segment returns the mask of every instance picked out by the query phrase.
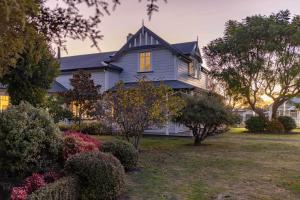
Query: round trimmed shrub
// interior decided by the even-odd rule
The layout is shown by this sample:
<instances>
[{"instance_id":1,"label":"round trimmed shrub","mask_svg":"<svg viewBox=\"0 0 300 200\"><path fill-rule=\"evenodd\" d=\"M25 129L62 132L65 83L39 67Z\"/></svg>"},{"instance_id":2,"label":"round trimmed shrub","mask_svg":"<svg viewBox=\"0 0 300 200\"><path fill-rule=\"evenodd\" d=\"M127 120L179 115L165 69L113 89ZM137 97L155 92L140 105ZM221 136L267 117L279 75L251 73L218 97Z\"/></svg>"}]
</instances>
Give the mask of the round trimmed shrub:
<instances>
[{"instance_id":1,"label":"round trimmed shrub","mask_svg":"<svg viewBox=\"0 0 300 200\"><path fill-rule=\"evenodd\" d=\"M68 159L65 165L65 170L67 174L73 174L78 176L80 185L81 185L79 193L81 200L104 200L116 199L120 195L124 188L124 180L125 176L124 169L119 160L115 158L112 154L103 153L103 152L96 151L94 152L89 152L77 154L73 156Z\"/></svg>"},{"instance_id":2,"label":"round trimmed shrub","mask_svg":"<svg viewBox=\"0 0 300 200\"><path fill-rule=\"evenodd\" d=\"M267 128L268 132L271 133L277 133L277 134L285 132L284 131L284 127L281 123L281 122L277 120L273 120L269 122L268 121Z\"/></svg>"},{"instance_id":3,"label":"round trimmed shrub","mask_svg":"<svg viewBox=\"0 0 300 200\"><path fill-rule=\"evenodd\" d=\"M258 116L252 116L252 117L245 121L246 126L246 130L247 129L252 132L260 132L265 130L267 125L267 123L266 119L263 118Z\"/></svg>"},{"instance_id":4,"label":"round trimmed shrub","mask_svg":"<svg viewBox=\"0 0 300 200\"><path fill-rule=\"evenodd\" d=\"M291 130L296 128L296 123L294 119L292 117L288 116L280 116L279 118L278 116L278 121L281 122L282 126L283 125L285 132L287 132L291 131Z\"/></svg>"},{"instance_id":5,"label":"round trimmed shrub","mask_svg":"<svg viewBox=\"0 0 300 200\"><path fill-rule=\"evenodd\" d=\"M0 113L0 174L3 177L14 177L23 178L35 172L42 172L49 171L57 167L62 157L62 142L58 135L59 131L58 128L50 116L47 111L32 106L28 103L21 103L20 105L11 107L7 110Z\"/></svg>"},{"instance_id":6,"label":"round trimmed shrub","mask_svg":"<svg viewBox=\"0 0 300 200\"><path fill-rule=\"evenodd\" d=\"M134 147L133 145L127 142L120 140L115 140L117 141L108 142L104 143L101 149L102 149L103 152L107 152L112 153L115 157L119 159L121 163L127 171L133 169L137 166L138 160L138 152Z\"/></svg>"}]
</instances>

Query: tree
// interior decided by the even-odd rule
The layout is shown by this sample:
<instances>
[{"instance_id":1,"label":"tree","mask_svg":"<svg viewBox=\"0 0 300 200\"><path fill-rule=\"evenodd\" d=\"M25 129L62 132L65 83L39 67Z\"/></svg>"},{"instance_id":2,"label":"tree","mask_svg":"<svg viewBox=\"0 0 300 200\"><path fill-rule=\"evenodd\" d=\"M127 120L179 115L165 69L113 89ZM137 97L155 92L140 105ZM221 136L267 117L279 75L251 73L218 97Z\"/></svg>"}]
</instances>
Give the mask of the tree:
<instances>
[{"instance_id":1,"label":"tree","mask_svg":"<svg viewBox=\"0 0 300 200\"><path fill-rule=\"evenodd\" d=\"M47 90L51 88L51 85L59 72L59 66L57 61L52 53L48 44L44 41L44 37L35 32L35 35L32 39L31 37L26 39L26 46L24 50L20 55L16 62L16 66L10 68L10 73L5 75L1 80L1 82L7 85L7 91L10 97L12 105L18 105L22 101L26 101L35 106L41 105L44 101L47 93Z\"/></svg>"},{"instance_id":2,"label":"tree","mask_svg":"<svg viewBox=\"0 0 300 200\"><path fill-rule=\"evenodd\" d=\"M45 102L43 106L44 107L47 109L50 115L53 119L55 123L57 123L65 119L73 119L73 114L64 104L65 101L63 96L61 95L51 95L47 97Z\"/></svg>"},{"instance_id":3,"label":"tree","mask_svg":"<svg viewBox=\"0 0 300 200\"><path fill-rule=\"evenodd\" d=\"M194 145L196 146L201 144L203 140L210 136L214 135L224 130L224 126L233 124L238 121L238 117L231 113L231 109L227 108L223 102L220 97L212 94L197 94L193 95L185 95L184 99L186 103L185 107L181 110L179 115L173 119L176 122L184 125L189 128L192 132L194 137Z\"/></svg>"},{"instance_id":4,"label":"tree","mask_svg":"<svg viewBox=\"0 0 300 200\"><path fill-rule=\"evenodd\" d=\"M91 74L85 71L79 71L74 73L72 78L70 79L70 83L72 87L71 89L70 89L64 94L65 100L68 105L72 105L75 106L76 110L76 117L78 117L78 121L80 127L81 125L82 119L84 114L88 116L92 114L90 114L94 109L95 107L97 102L101 97L100 90L101 86L100 85L96 85L91 77Z\"/></svg>"},{"instance_id":5,"label":"tree","mask_svg":"<svg viewBox=\"0 0 300 200\"><path fill-rule=\"evenodd\" d=\"M116 85L115 91L107 93L104 104L106 113L105 116L111 121L117 123L121 133L129 142L132 142L136 149L138 149L140 138L144 131L146 129L154 125L164 125L172 116L176 116L184 103L180 97L173 94L173 91L169 88L162 84L156 86L143 78L138 81L137 86L128 89L122 82Z\"/></svg>"},{"instance_id":6,"label":"tree","mask_svg":"<svg viewBox=\"0 0 300 200\"><path fill-rule=\"evenodd\" d=\"M264 117L263 109L259 106L260 102L261 96L265 94L273 100L272 113L272 118L275 120L278 107L284 102L300 93L300 16L296 16L291 19L289 11L283 11L269 16L256 16L248 17L241 22L233 21L229 21L226 25L224 37L212 41L204 50L208 65L211 69L212 76L218 80L233 94L242 97L259 116Z\"/></svg>"},{"instance_id":7,"label":"tree","mask_svg":"<svg viewBox=\"0 0 300 200\"><path fill-rule=\"evenodd\" d=\"M114 0L110 1L106 0L67 0L57 1L57 5L53 8L48 6L49 0L38 1L34 0L19 1L3 0L0 3L0 77L8 73L12 66L14 67L19 56L23 51L26 46L26 38L31 37L32 31L37 31L44 36L48 43L53 43L64 47L65 38L78 39L84 40L89 38L92 42L92 46L98 47L98 40L103 37L98 29L98 25L100 24L102 19L105 14L109 15L121 2L121 0ZM150 18L152 13L158 10L157 0L150 0L147 6L147 12ZM90 11L88 16L82 12L82 6L87 6Z\"/></svg>"}]
</instances>

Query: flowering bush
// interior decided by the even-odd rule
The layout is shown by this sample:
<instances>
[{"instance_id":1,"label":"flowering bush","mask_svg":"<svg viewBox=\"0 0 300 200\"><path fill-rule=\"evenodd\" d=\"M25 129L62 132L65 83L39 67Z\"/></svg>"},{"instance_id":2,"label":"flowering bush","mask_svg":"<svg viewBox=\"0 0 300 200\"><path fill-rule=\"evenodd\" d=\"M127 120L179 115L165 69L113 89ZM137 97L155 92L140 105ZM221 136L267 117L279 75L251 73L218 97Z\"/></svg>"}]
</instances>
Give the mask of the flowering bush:
<instances>
[{"instance_id":1,"label":"flowering bush","mask_svg":"<svg viewBox=\"0 0 300 200\"><path fill-rule=\"evenodd\" d=\"M101 145L100 141L82 133L74 132L66 132L65 135L64 140L64 144L63 149L64 159L66 160L71 156L78 153L85 152L94 151L98 151Z\"/></svg>"},{"instance_id":2,"label":"flowering bush","mask_svg":"<svg viewBox=\"0 0 300 200\"><path fill-rule=\"evenodd\" d=\"M14 187L13 189L12 187L11 196L11 200L26 200L27 196L28 196L27 192L26 187Z\"/></svg>"},{"instance_id":3,"label":"flowering bush","mask_svg":"<svg viewBox=\"0 0 300 200\"><path fill-rule=\"evenodd\" d=\"M55 181L61 177L61 174L56 172L48 172L44 174L42 174L34 173L30 176L26 178L23 184L19 187L13 187L11 191L11 200L26 200L27 196L37 190L45 186L49 183L51 183Z\"/></svg>"}]
</instances>

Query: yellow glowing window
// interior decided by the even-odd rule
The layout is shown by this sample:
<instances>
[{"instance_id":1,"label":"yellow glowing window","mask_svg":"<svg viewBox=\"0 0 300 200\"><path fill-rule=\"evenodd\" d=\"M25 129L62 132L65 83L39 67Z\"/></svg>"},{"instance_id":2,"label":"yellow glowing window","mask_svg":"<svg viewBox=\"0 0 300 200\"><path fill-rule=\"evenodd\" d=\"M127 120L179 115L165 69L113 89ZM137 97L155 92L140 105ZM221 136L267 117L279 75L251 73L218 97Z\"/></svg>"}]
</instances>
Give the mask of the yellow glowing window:
<instances>
[{"instance_id":1,"label":"yellow glowing window","mask_svg":"<svg viewBox=\"0 0 300 200\"><path fill-rule=\"evenodd\" d=\"M6 110L8 108L9 104L9 96L0 96L0 110L3 111L1 110Z\"/></svg>"},{"instance_id":2,"label":"yellow glowing window","mask_svg":"<svg viewBox=\"0 0 300 200\"><path fill-rule=\"evenodd\" d=\"M72 102L70 105L70 109L74 116L78 116L79 112L79 108L78 110L79 107L78 104L77 106L75 102Z\"/></svg>"},{"instance_id":3,"label":"yellow glowing window","mask_svg":"<svg viewBox=\"0 0 300 200\"><path fill-rule=\"evenodd\" d=\"M146 72L151 71L151 53L149 52L143 52L141 53L140 54L140 69L139 67L140 72Z\"/></svg>"}]
</instances>

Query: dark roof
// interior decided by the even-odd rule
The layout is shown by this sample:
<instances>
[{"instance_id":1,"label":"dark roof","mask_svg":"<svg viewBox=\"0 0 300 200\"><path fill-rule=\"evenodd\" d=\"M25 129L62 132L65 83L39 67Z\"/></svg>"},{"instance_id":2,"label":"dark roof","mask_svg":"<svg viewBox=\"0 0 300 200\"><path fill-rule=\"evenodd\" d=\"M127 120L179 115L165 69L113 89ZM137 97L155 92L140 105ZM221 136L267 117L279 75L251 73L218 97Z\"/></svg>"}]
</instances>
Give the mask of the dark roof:
<instances>
[{"instance_id":1,"label":"dark roof","mask_svg":"<svg viewBox=\"0 0 300 200\"><path fill-rule=\"evenodd\" d=\"M51 93L59 93L66 92L67 90L63 85L56 81L55 80L52 84L50 89L48 89L48 92ZM1 84L0 85L0 89L6 89L7 87L5 85Z\"/></svg>"},{"instance_id":2,"label":"dark roof","mask_svg":"<svg viewBox=\"0 0 300 200\"><path fill-rule=\"evenodd\" d=\"M63 85L56 81L54 81L51 86L51 88L47 91L50 93L62 93L67 91L67 90Z\"/></svg>"},{"instance_id":3,"label":"dark roof","mask_svg":"<svg viewBox=\"0 0 300 200\"><path fill-rule=\"evenodd\" d=\"M116 52L104 52L102 53L98 53L82 55L63 57L60 60L60 70L63 71L70 71L84 69L99 69L99 68L115 70L120 71L123 69L119 67L114 65L106 65L108 64L103 62L108 59Z\"/></svg>"},{"instance_id":4,"label":"dark roof","mask_svg":"<svg viewBox=\"0 0 300 200\"><path fill-rule=\"evenodd\" d=\"M130 43L142 32L146 31L152 35L152 37L159 41L160 44L174 53L182 59L187 60L185 61L190 61L190 58L183 53L178 49L174 48L173 46L156 34L146 27L146 26L142 26L126 43L122 46L120 50L116 52L114 56L111 57L111 61L113 61L119 57L124 52L130 49L128 45Z\"/></svg>"},{"instance_id":5,"label":"dark roof","mask_svg":"<svg viewBox=\"0 0 300 200\"><path fill-rule=\"evenodd\" d=\"M160 84L164 84L169 87L173 89L192 89L197 88L194 86L180 81L174 80L167 80L163 81L149 81L152 83L156 86L159 86ZM127 88L131 88L137 86L138 82L127 82L129 83L124 83L126 89ZM115 90L116 88L114 87L109 90Z\"/></svg>"},{"instance_id":6,"label":"dark roof","mask_svg":"<svg viewBox=\"0 0 300 200\"><path fill-rule=\"evenodd\" d=\"M173 44L171 45L172 47L177 49L182 52L182 53L187 55L192 53L195 47L196 44L197 46L197 41L191 41L193 42L188 42Z\"/></svg>"}]
</instances>

